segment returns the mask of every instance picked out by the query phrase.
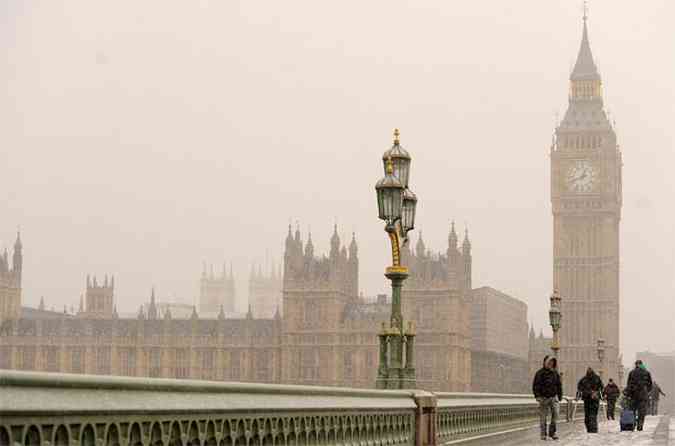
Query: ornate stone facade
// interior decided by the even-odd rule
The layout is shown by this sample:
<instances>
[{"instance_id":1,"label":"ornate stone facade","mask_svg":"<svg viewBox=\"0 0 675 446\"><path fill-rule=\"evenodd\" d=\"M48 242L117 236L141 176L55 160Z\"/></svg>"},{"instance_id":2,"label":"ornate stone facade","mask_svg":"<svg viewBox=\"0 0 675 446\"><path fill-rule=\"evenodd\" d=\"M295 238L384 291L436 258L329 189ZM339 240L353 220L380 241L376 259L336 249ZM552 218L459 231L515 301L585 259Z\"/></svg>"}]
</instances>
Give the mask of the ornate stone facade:
<instances>
[{"instance_id":1,"label":"ornate stone facade","mask_svg":"<svg viewBox=\"0 0 675 446\"><path fill-rule=\"evenodd\" d=\"M213 265L208 273L205 264L200 281L199 312L207 314L217 314L221 309L229 314L234 313L236 296L234 275L230 264L229 276L227 273L226 266L224 263L220 275L215 275Z\"/></svg>"},{"instance_id":2,"label":"ornate stone facade","mask_svg":"<svg viewBox=\"0 0 675 446\"><path fill-rule=\"evenodd\" d=\"M4 320L11 319L19 319L21 312L21 291L22 269L23 259L21 238L18 232L14 247L11 265L7 250L0 257L0 325Z\"/></svg>"},{"instance_id":3,"label":"ornate stone facade","mask_svg":"<svg viewBox=\"0 0 675 446\"><path fill-rule=\"evenodd\" d=\"M277 311L281 312L282 306L282 284L281 271L277 271L276 267L273 267L268 273L264 273L261 267L256 268L252 266L249 278L248 291L249 304L254 317L259 318L272 318Z\"/></svg>"},{"instance_id":4,"label":"ornate stone facade","mask_svg":"<svg viewBox=\"0 0 675 446\"><path fill-rule=\"evenodd\" d=\"M471 309L471 337L472 391L477 392L508 393L529 393L531 378L529 374L528 347L527 304L490 287L482 287L472 290Z\"/></svg>"},{"instance_id":5,"label":"ornate stone facade","mask_svg":"<svg viewBox=\"0 0 675 446\"><path fill-rule=\"evenodd\" d=\"M563 372L565 388L572 389L589 365L597 364L596 342L601 338L606 342L606 363L603 367L610 372L605 378L617 379L616 373L619 354L619 245L622 198L622 156L614 129L604 110L601 79L591 53L586 22L584 17L582 41L577 60L570 78L569 106L563 119L556 129L554 143L551 148L551 197L553 216L554 250L553 255L553 284L562 297L563 326L560 332L561 340L560 364Z\"/></svg>"},{"instance_id":6,"label":"ornate stone facade","mask_svg":"<svg viewBox=\"0 0 675 446\"><path fill-rule=\"evenodd\" d=\"M141 306L136 317L119 317L114 301L114 283L89 279L83 309L75 315L24 309L23 316L6 318L0 329L0 368L118 375L362 387L374 387L378 363L378 333L382 322L389 321L390 305L385 295L371 301L358 295L358 247L354 235L346 245L342 243L336 227L332 236L328 255L316 256L310 235L305 243L299 231L289 232L286 238L283 277L283 313L277 310L270 318L256 318L250 310L245 316L233 317L220 308L217 313L205 315L193 307L188 317L172 314L172 306L159 303L153 291L147 303ZM447 249L442 253L428 252L420 236L414 250L403 248L403 259L411 270L403 293L404 317L415 322L417 327L416 354L418 387L438 391L469 391L471 387L471 245L467 235L459 247L454 225L450 230Z\"/></svg>"}]
</instances>

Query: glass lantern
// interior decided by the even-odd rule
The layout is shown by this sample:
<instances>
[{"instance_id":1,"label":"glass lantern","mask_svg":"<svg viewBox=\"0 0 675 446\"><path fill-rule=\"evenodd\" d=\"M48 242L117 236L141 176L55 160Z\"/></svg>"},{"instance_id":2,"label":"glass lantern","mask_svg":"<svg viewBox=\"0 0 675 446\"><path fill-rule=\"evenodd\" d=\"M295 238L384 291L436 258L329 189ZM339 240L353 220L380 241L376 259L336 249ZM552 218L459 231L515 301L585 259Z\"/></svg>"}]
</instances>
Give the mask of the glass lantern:
<instances>
[{"instance_id":1,"label":"glass lantern","mask_svg":"<svg viewBox=\"0 0 675 446\"><path fill-rule=\"evenodd\" d=\"M403 195L402 210L402 214L401 221L402 231L404 235L408 232L414 229L416 211L417 197L410 189L406 188Z\"/></svg>"},{"instance_id":2,"label":"glass lantern","mask_svg":"<svg viewBox=\"0 0 675 446\"><path fill-rule=\"evenodd\" d=\"M385 173L386 174L388 160L391 159L394 176L399 179L402 185L407 188L409 183L409 179L411 158L408 152L400 145L399 136L400 135L398 129L395 129L394 134L394 142L391 148L383 154L383 162Z\"/></svg>"},{"instance_id":3,"label":"glass lantern","mask_svg":"<svg viewBox=\"0 0 675 446\"><path fill-rule=\"evenodd\" d=\"M376 189L378 206L379 218L391 225L401 218L404 188L398 178L393 175L393 170L392 161L388 159L386 174L376 185Z\"/></svg>"}]
</instances>

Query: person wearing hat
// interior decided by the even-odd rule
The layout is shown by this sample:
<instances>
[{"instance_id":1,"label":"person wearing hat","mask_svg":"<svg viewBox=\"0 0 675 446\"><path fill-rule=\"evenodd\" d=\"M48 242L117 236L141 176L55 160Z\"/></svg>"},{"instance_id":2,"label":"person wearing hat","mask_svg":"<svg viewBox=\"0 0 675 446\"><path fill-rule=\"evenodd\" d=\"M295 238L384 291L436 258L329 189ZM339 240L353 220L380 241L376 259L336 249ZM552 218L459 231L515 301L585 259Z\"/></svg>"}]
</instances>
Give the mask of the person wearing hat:
<instances>
[{"instance_id":1,"label":"person wearing hat","mask_svg":"<svg viewBox=\"0 0 675 446\"><path fill-rule=\"evenodd\" d=\"M635 368L630 372L625 391L624 391L631 401L631 409L636 412L637 420L637 430L642 431L649 404L649 398L653 384L651 375L644 363L640 360L635 361Z\"/></svg>"}]
</instances>

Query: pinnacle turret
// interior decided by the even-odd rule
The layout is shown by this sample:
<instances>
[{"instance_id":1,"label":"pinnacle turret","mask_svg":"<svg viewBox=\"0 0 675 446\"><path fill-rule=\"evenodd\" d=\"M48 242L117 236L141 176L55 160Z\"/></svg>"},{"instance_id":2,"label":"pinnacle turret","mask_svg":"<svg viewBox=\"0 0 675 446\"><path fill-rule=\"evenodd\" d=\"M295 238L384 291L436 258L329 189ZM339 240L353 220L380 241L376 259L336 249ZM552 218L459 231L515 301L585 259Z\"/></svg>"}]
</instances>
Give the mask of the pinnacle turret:
<instances>
[{"instance_id":1,"label":"pinnacle turret","mask_svg":"<svg viewBox=\"0 0 675 446\"><path fill-rule=\"evenodd\" d=\"M588 36L587 17L585 13L583 20L583 28L581 44L574 68L570 76L570 80L600 80L600 74L599 74L595 63L593 57Z\"/></svg>"},{"instance_id":2,"label":"pinnacle turret","mask_svg":"<svg viewBox=\"0 0 675 446\"><path fill-rule=\"evenodd\" d=\"M468 227L465 230L465 235L464 240L462 246L462 250L464 254L468 254L470 252L471 248L471 243L469 239Z\"/></svg>"},{"instance_id":3,"label":"pinnacle turret","mask_svg":"<svg viewBox=\"0 0 675 446\"><path fill-rule=\"evenodd\" d=\"M457 247L458 241L458 237L455 228L455 224L454 219L451 223L451 229L448 238L449 248L452 249L456 249Z\"/></svg>"},{"instance_id":4,"label":"pinnacle turret","mask_svg":"<svg viewBox=\"0 0 675 446\"><path fill-rule=\"evenodd\" d=\"M158 312L156 304L155 291L154 286L151 291L151 295L150 302L148 309L148 319L153 320L158 318Z\"/></svg>"}]
</instances>

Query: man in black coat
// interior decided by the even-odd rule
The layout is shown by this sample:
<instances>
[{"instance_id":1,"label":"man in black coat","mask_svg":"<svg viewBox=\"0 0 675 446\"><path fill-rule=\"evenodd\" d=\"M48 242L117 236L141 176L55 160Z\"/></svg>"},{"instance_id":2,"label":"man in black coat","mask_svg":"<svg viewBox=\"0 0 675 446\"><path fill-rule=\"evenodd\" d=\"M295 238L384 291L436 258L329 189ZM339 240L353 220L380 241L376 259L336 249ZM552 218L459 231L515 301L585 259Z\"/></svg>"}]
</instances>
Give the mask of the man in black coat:
<instances>
[{"instance_id":1,"label":"man in black coat","mask_svg":"<svg viewBox=\"0 0 675 446\"><path fill-rule=\"evenodd\" d=\"M615 420L615 410L616 402L620 394L620 391L618 387L610 377L607 385L603 391L603 395L607 403L607 420Z\"/></svg>"},{"instance_id":2,"label":"man in black coat","mask_svg":"<svg viewBox=\"0 0 675 446\"><path fill-rule=\"evenodd\" d=\"M577 398L582 398L584 403L585 425L588 433L598 433L598 423L597 419L600 401L604 387L601 378L589 367L584 377L579 381L577 389Z\"/></svg>"},{"instance_id":3,"label":"man in black coat","mask_svg":"<svg viewBox=\"0 0 675 446\"><path fill-rule=\"evenodd\" d=\"M643 430L644 419L647 413L649 402L649 396L652 389L652 380L651 375L641 360L635 361L635 368L629 374L625 392L631 401L631 409L636 413L637 421L637 431Z\"/></svg>"},{"instance_id":4,"label":"man in black coat","mask_svg":"<svg viewBox=\"0 0 675 446\"><path fill-rule=\"evenodd\" d=\"M539 404L541 439L546 440L548 436L555 440L558 440L557 431L558 404L562 399L562 386L560 377L557 371L557 359L546 356L543 361L543 367L535 373L532 389L535 398ZM547 419L550 412L550 424L547 431Z\"/></svg>"}]
</instances>

